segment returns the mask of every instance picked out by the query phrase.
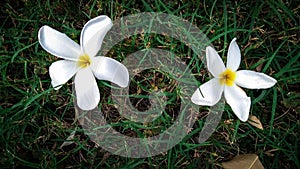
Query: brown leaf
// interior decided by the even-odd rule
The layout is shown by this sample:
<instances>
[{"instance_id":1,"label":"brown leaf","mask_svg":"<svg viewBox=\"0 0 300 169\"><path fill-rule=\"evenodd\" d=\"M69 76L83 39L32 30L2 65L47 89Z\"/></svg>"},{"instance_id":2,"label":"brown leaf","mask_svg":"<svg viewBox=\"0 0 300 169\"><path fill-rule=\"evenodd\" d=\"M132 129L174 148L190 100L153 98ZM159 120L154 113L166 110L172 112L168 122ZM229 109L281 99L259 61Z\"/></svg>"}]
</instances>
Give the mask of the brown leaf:
<instances>
[{"instance_id":1,"label":"brown leaf","mask_svg":"<svg viewBox=\"0 0 300 169\"><path fill-rule=\"evenodd\" d=\"M238 155L231 160L232 161L224 162L222 163L222 167L225 169L264 169L264 168L257 155L255 154L246 154L242 155Z\"/></svg>"},{"instance_id":2,"label":"brown leaf","mask_svg":"<svg viewBox=\"0 0 300 169\"><path fill-rule=\"evenodd\" d=\"M272 150L268 150L263 153L267 155L269 156L272 157L275 155L271 152L275 152L279 150L277 149L270 149Z\"/></svg>"},{"instance_id":3,"label":"brown leaf","mask_svg":"<svg viewBox=\"0 0 300 169\"><path fill-rule=\"evenodd\" d=\"M63 143L60 147L60 149L64 147L65 146L71 145L72 144L76 142L72 141L75 135L76 130L74 130Z\"/></svg>"},{"instance_id":4,"label":"brown leaf","mask_svg":"<svg viewBox=\"0 0 300 169\"><path fill-rule=\"evenodd\" d=\"M261 72L262 69L264 65L264 62L263 62L265 59L266 58L261 58L256 62L262 62L261 64L256 67L256 71Z\"/></svg>"},{"instance_id":5,"label":"brown leaf","mask_svg":"<svg viewBox=\"0 0 300 169\"><path fill-rule=\"evenodd\" d=\"M260 129L263 130L263 128L262 124L258 118L256 116L250 115L248 120L249 124L250 124L255 127Z\"/></svg>"}]
</instances>

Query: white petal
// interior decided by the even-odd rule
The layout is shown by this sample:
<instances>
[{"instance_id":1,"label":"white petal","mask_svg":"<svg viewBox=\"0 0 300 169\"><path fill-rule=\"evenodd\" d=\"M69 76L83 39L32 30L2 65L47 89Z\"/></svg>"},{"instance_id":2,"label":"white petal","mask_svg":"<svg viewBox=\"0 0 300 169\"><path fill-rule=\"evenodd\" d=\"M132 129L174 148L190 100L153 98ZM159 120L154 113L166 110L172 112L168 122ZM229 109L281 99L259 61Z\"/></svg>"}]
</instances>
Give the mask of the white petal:
<instances>
[{"instance_id":1,"label":"white petal","mask_svg":"<svg viewBox=\"0 0 300 169\"><path fill-rule=\"evenodd\" d=\"M78 66L77 68L76 62L72 61L64 60L53 62L49 68L49 73L52 81L51 82L53 87L57 90L62 86L59 85L65 84L78 70Z\"/></svg>"},{"instance_id":2,"label":"white petal","mask_svg":"<svg viewBox=\"0 0 300 169\"><path fill-rule=\"evenodd\" d=\"M90 68L85 68L80 70L79 70L75 77L75 86L77 101L78 106L83 110L90 110L95 108L98 104L100 100L100 95L98 87L96 81Z\"/></svg>"},{"instance_id":3,"label":"white petal","mask_svg":"<svg viewBox=\"0 0 300 169\"><path fill-rule=\"evenodd\" d=\"M91 69L92 69L95 76L100 80L106 80L114 83L120 86L120 87L124 87L128 86L129 80L129 74L127 69L124 65L117 61L111 58L99 56L95 57L93 57L92 60Z\"/></svg>"},{"instance_id":4,"label":"white petal","mask_svg":"<svg viewBox=\"0 0 300 169\"><path fill-rule=\"evenodd\" d=\"M112 26L112 22L110 18L104 15L103 15L92 19L86 23L81 33L81 37L80 42L82 49L82 51L88 54L88 55L92 57L96 55L100 49L102 44L102 42L106 34L110 29Z\"/></svg>"},{"instance_id":5,"label":"white petal","mask_svg":"<svg viewBox=\"0 0 300 169\"><path fill-rule=\"evenodd\" d=\"M234 38L231 42L229 46L227 59L227 63L226 67L231 69L232 71L236 71L238 68L240 64L241 60L241 53L239 48L236 42L236 38Z\"/></svg>"},{"instance_id":6,"label":"white petal","mask_svg":"<svg viewBox=\"0 0 300 169\"><path fill-rule=\"evenodd\" d=\"M40 45L48 52L53 55L64 59L76 61L79 56L81 53L81 49L79 45L64 34L59 32L52 28L48 26L44 26L42 27L41 27L38 33L38 37Z\"/></svg>"},{"instance_id":7,"label":"white petal","mask_svg":"<svg viewBox=\"0 0 300 169\"><path fill-rule=\"evenodd\" d=\"M201 85L194 93L191 98L191 101L196 104L199 105L213 106L214 105L219 101L222 95L223 90L224 86L220 85L219 80L220 79L214 78Z\"/></svg>"},{"instance_id":8,"label":"white petal","mask_svg":"<svg viewBox=\"0 0 300 169\"><path fill-rule=\"evenodd\" d=\"M236 85L232 85L234 86L225 86L224 93L224 94L226 101L231 107L233 111L240 120L244 122L247 121L249 114L251 102L250 96L249 98L244 91Z\"/></svg>"},{"instance_id":9,"label":"white petal","mask_svg":"<svg viewBox=\"0 0 300 169\"><path fill-rule=\"evenodd\" d=\"M237 71L237 75L236 82L239 86L251 89L262 89L269 88L273 86L274 86L277 81L273 78L265 74L247 70L239 70L241 71Z\"/></svg>"},{"instance_id":10,"label":"white petal","mask_svg":"<svg viewBox=\"0 0 300 169\"><path fill-rule=\"evenodd\" d=\"M221 58L217 52L216 50L209 46L206 49L206 56L208 69L211 74L215 77L219 77L219 75L225 71L225 66Z\"/></svg>"}]
</instances>

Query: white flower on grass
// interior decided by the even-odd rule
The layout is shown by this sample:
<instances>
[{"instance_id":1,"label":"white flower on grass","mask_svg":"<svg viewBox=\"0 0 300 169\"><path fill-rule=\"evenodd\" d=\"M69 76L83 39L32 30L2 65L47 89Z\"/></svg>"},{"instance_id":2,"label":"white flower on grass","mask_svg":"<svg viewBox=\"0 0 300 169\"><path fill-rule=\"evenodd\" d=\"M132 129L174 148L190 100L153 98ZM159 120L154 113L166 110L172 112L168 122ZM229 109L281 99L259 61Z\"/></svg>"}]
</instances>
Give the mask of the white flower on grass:
<instances>
[{"instance_id":1,"label":"white flower on grass","mask_svg":"<svg viewBox=\"0 0 300 169\"><path fill-rule=\"evenodd\" d=\"M251 102L250 98L246 94L239 86L246 88L253 89L260 89L269 88L273 86L277 81L273 78L262 73L258 73L253 71L245 70L237 70L240 64L241 60L241 55L240 50L236 42L236 37L231 42L229 46L227 58L227 63L226 68L216 50L209 46L206 49L206 55L207 65L208 71L212 74L214 78L205 83L198 88L194 93L191 98L192 102L199 105L212 106L216 104L221 98L223 91L224 91L225 100L230 106L239 119L244 122L247 121L249 114Z\"/></svg>"},{"instance_id":2,"label":"white flower on grass","mask_svg":"<svg viewBox=\"0 0 300 169\"><path fill-rule=\"evenodd\" d=\"M129 76L127 68L125 66L114 59L102 56L96 56L101 47L103 39L112 26L112 22L110 18L106 16L99 16L93 19L92 19L85 24L80 37L80 45L79 45L64 34L59 32L48 26L41 27L38 33L39 42L44 49L51 54L63 59L52 63L49 70L52 85L56 90L60 88L62 84L65 84L69 79L75 75L75 88L77 99L77 103L80 108L84 110L90 110L96 107L100 100L100 93L94 76L100 80L106 80L114 83L122 87L127 87L129 80Z\"/></svg>"}]
</instances>

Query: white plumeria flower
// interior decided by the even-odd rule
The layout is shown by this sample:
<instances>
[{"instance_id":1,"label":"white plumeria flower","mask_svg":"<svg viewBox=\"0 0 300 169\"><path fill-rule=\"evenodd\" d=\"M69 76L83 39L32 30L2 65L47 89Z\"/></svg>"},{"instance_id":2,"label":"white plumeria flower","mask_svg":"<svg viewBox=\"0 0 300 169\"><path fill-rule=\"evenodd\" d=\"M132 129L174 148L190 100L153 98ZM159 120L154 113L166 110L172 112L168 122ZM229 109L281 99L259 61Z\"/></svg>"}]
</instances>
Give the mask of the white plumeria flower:
<instances>
[{"instance_id":1,"label":"white plumeria flower","mask_svg":"<svg viewBox=\"0 0 300 169\"><path fill-rule=\"evenodd\" d=\"M106 80L114 83L122 87L127 87L129 80L129 76L127 68L125 66L114 59L102 56L96 56L101 47L103 39L112 26L112 22L110 18L106 16L99 16L93 19L92 19L85 24L80 37L80 45L79 45L64 34L59 32L48 26L44 26L40 28L38 35L39 42L44 49L51 54L63 59L52 63L49 70L52 85L56 90L60 88L62 84L65 84L69 79L75 75L75 88L77 99L77 103L80 108L84 110L90 110L96 107L100 100L100 93L94 76L100 80Z\"/></svg>"},{"instance_id":2,"label":"white plumeria flower","mask_svg":"<svg viewBox=\"0 0 300 169\"><path fill-rule=\"evenodd\" d=\"M216 50L209 46L206 49L206 53L207 65L208 71L212 74L214 78L203 84L195 91L191 98L192 102L199 105L212 106L216 104L221 98L223 90L226 101L230 106L239 119L244 122L247 121L249 114L251 102L250 98L246 94L239 86L246 88L253 89L263 89L272 87L277 81L273 78L262 73L258 73L253 71L245 70L237 70L240 64L241 60L241 55L240 50L236 42L236 37L230 42L227 58L227 63L226 68Z\"/></svg>"}]
</instances>

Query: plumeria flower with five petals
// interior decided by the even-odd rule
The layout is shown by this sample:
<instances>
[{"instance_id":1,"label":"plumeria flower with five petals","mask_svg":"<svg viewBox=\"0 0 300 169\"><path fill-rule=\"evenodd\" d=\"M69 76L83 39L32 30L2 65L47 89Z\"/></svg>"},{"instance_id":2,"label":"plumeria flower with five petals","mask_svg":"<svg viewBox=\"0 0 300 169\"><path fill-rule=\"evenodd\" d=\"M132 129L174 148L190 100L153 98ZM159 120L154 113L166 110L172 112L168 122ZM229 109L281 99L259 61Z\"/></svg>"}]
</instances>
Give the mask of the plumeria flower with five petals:
<instances>
[{"instance_id":1,"label":"plumeria flower with five petals","mask_svg":"<svg viewBox=\"0 0 300 169\"><path fill-rule=\"evenodd\" d=\"M38 33L39 44L49 53L65 60L60 60L51 64L49 71L52 86L57 90L71 78L75 75L74 81L77 100L77 103L80 108L84 110L90 110L96 107L100 100L100 95L96 80L95 80L94 76L100 80L106 80L114 83L122 87L127 87L129 80L129 76L127 68L122 64L114 59L102 56L96 56L101 47L103 39L112 26L112 22L110 18L104 15L102 15L90 20L84 26L80 38L80 45L79 45L64 34L59 32L48 26L41 27Z\"/></svg>"},{"instance_id":2,"label":"plumeria flower with five petals","mask_svg":"<svg viewBox=\"0 0 300 169\"><path fill-rule=\"evenodd\" d=\"M236 42L236 37L231 42L229 46L227 57L227 61L226 68L216 50L209 46L206 49L206 55L207 65L208 71L212 74L214 78L203 84L195 91L191 98L192 102L199 105L212 106L216 104L221 98L223 91L225 98L226 102L229 104L233 111L240 120L244 122L248 120L251 102L250 98L246 94L239 86L250 89L263 89L272 87L277 81L273 78L265 74L252 71L248 70L237 70L240 64L241 60L241 55L240 50Z\"/></svg>"}]
</instances>

